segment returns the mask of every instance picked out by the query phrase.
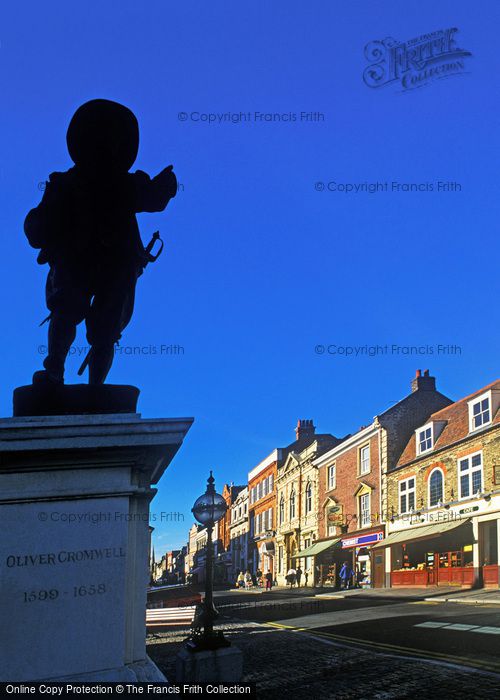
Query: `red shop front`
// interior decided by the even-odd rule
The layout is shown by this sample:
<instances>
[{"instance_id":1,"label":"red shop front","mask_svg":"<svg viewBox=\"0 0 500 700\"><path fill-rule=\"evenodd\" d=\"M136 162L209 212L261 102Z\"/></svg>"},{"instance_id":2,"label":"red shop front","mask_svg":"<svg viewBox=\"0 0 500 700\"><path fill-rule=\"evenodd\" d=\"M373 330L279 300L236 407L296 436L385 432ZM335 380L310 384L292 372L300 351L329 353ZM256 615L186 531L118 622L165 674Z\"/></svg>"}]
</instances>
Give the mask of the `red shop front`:
<instances>
[{"instance_id":1,"label":"red shop front","mask_svg":"<svg viewBox=\"0 0 500 700\"><path fill-rule=\"evenodd\" d=\"M470 522L459 521L452 523L444 523L416 528L412 528L406 531L391 534L379 546L391 546L391 587L422 587L439 585L448 586L452 585L470 587L476 582L478 573L473 567L473 536Z\"/></svg>"}]
</instances>

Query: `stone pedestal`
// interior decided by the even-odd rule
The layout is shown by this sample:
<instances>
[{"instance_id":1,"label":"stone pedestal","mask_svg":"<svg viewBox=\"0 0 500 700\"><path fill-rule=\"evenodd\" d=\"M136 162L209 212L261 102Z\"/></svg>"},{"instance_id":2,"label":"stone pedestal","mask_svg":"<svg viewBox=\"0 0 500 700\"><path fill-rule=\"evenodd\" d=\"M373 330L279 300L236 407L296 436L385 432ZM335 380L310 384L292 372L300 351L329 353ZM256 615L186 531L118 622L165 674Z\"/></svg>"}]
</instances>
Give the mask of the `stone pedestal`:
<instances>
[{"instance_id":1,"label":"stone pedestal","mask_svg":"<svg viewBox=\"0 0 500 700\"><path fill-rule=\"evenodd\" d=\"M241 650L236 647L227 647L212 651L191 651L184 647L176 656L176 683L211 683L224 682L229 683L241 681L243 673L243 656Z\"/></svg>"},{"instance_id":2,"label":"stone pedestal","mask_svg":"<svg viewBox=\"0 0 500 700\"><path fill-rule=\"evenodd\" d=\"M156 491L151 485L157 483L179 448L193 419L142 419L139 414L41 416L0 419L0 617L2 624L0 647L0 681L73 680L133 681L165 679L145 654L145 614L147 587L149 580L149 505Z\"/></svg>"}]
</instances>

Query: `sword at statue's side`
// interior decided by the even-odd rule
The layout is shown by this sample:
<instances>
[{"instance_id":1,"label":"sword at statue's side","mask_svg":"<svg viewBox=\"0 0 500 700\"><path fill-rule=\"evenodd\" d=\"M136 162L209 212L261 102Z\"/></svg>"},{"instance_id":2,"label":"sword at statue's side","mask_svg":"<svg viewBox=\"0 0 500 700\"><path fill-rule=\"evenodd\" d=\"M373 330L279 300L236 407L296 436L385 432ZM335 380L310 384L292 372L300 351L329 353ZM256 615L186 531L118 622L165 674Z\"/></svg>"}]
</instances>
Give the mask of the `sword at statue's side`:
<instances>
[{"instance_id":1,"label":"sword at statue's side","mask_svg":"<svg viewBox=\"0 0 500 700\"><path fill-rule=\"evenodd\" d=\"M145 269L148 264L156 261L162 252L164 247L164 243L160 236L159 231L154 232L150 241L144 249L144 258L143 269ZM78 371L78 376L82 376L89 363L91 358L92 348L91 348L86 355ZM157 241L159 241L160 245L156 253L152 252L154 246Z\"/></svg>"}]
</instances>

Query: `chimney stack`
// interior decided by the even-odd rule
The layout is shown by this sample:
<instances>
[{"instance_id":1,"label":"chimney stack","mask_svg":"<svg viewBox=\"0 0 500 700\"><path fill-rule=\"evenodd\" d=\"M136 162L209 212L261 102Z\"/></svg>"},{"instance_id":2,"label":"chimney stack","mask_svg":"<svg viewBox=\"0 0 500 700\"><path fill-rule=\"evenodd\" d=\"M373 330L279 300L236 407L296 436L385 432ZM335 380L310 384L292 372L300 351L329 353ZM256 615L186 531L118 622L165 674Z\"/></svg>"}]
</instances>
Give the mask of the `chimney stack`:
<instances>
[{"instance_id":1,"label":"chimney stack","mask_svg":"<svg viewBox=\"0 0 500 700\"><path fill-rule=\"evenodd\" d=\"M435 378L430 376L428 368L422 372L422 370L418 369L414 378L411 383L411 388L412 392L421 391L436 391Z\"/></svg>"},{"instance_id":2,"label":"chimney stack","mask_svg":"<svg viewBox=\"0 0 500 700\"><path fill-rule=\"evenodd\" d=\"M315 427L312 419L299 419L295 431L297 440L303 440L307 438L312 439L315 434Z\"/></svg>"}]
</instances>

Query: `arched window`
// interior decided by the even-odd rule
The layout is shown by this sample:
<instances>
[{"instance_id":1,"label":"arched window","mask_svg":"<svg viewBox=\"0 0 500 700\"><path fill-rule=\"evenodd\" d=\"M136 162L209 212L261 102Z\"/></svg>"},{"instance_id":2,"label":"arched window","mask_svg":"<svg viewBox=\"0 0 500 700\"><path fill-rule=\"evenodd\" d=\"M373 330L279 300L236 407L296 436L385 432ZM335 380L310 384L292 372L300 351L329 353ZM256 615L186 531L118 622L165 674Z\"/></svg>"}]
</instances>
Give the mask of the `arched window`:
<instances>
[{"instance_id":1,"label":"arched window","mask_svg":"<svg viewBox=\"0 0 500 700\"><path fill-rule=\"evenodd\" d=\"M305 510L306 514L310 513L312 510L312 486L311 482L308 482L305 493Z\"/></svg>"},{"instance_id":2,"label":"arched window","mask_svg":"<svg viewBox=\"0 0 500 700\"><path fill-rule=\"evenodd\" d=\"M442 469L436 468L431 472L429 480L429 506L434 506L443 501L443 488L444 482Z\"/></svg>"},{"instance_id":3,"label":"arched window","mask_svg":"<svg viewBox=\"0 0 500 700\"><path fill-rule=\"evenodd\" d=\"M279 517L280 523L283 523L285 518L285 502L284 495L282 494L280 499L279 510Z\"/></svg>"},{"instance_id":4,"label":"arched window","mask_svg":"<svg viewBox=\"0 0 500 700\"><path fill-rule=\"evenodd\" d=\"M292 489L289 501L289 517L292 521L295 517L295 491L293 487Z\"/></svg>"}]
</instances>

